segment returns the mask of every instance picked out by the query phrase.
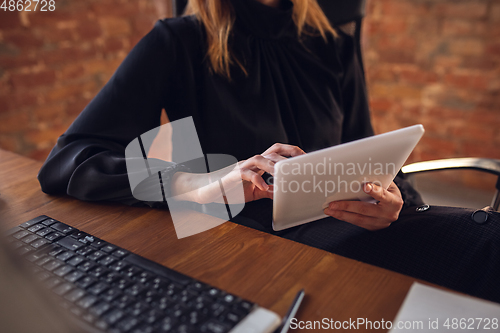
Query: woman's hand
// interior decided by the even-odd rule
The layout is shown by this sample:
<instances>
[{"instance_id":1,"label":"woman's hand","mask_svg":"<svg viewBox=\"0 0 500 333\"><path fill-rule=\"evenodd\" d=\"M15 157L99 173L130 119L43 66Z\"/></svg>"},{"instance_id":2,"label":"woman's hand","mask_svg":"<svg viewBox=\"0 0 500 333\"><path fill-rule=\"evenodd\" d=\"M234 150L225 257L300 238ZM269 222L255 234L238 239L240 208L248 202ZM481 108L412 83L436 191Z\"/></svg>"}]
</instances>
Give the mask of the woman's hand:
<instances>
[{"instance_id":1,"label":"woman's hand","mask_svg":"<svg viewBox=\"0 0 500 333\"><path fill-rule=\"evenodd\" d=\"M224 203L224 199L221 194L221 182L226 196L227 197L231 196L233 190L237 191L241 188L237 185L243 184L244 201L247 202L264 198L273 198L273 187L267 184L261 176L266 172L274 176L274 165L279 161L291 156L296 156L306 154L303 150L295 146L284 144L276 143L260 155L256 155L246 160L239 161L236 168L235 165L207 174L194 174L179 172L174 175L172 182L172 194L180 200L194 201L202 204L214 202Z\"/></svg>"},{"instance_id":2,"label":"woman's hand","mask_svg":"<svg viewBox=\"0 0 500 333\"><path fill-rule=\"evenodd\" d=\"M369 230L377 230L385 228L398 219L399 215L404 203L400 191L393 181L387 190L375 184L369 183L364 185L364 191L379 202L375 204L359 201L335 201L330 203L328 207L324 210L325 214L340 220L345 221Z\"/></svg>"}]
</instances>

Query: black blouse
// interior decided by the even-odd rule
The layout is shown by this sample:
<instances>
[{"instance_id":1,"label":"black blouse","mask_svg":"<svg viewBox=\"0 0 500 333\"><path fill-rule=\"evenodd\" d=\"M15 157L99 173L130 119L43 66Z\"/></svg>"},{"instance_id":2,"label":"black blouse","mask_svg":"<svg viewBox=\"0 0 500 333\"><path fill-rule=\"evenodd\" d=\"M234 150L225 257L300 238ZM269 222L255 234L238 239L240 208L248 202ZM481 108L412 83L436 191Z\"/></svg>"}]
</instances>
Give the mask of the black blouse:
<instances>
[{"instance_id":1,"label":"black blouse","mask_svg":"<svg viewBox=\"0 0 500 333\"><path fill-rule=\"evenodd\" d=\"M139 203L131 194L126 169L124 151L128 143L143 133L160 125L161 109L165 109L171 122L192 115L204 154L230 154L241 160L263 152L275 142L294 144L308 152L373 135L363 75L357 59L354 40L340 31L338 37L329 36L327 44L320 36L309 36L299 39L292 18L292 3L286 0L282 8L272 8L253 0L231 0L237 17L230 43L234 55L244 64L248 77L235 65L231 71L232 80L211 73L206 57L206 40L203 28L193 16L161 20L133 49L110 80L59 139L39 173L38 177L43 191L52 194L66 194L84 200L109 200L132 204ZM246 205L245 211L259 210L265 220L271 221L272 203L266 199Z\"/></svg>"}]
</instances>

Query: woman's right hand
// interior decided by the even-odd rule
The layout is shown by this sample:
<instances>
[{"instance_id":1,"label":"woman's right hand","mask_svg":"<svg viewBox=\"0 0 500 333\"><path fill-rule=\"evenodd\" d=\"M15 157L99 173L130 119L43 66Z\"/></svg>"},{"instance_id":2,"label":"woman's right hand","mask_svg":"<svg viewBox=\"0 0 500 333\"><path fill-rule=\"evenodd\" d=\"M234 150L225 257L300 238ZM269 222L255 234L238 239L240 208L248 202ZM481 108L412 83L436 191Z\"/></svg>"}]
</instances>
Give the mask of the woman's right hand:
<instances>
[{"instance_id":1,"label":"woman's right hand","mask_svg":"<svg viewBox=\"0 0 500 333\"><path fill-rule=\"evenodd\" d=\"M242 184L244 196L243 200L247 202L265 198L273 199L273 186L267 184L261 176L266 172L274 176L274 167L277 162L286 158L306 154L303 150L296 146L285 144L276 143L260 155L256 155L246 160L240 161L235 165L213 172L206 174L195 174L180 172L176 173L172 180L172 194L179 200L193 201L202 204L214 202L224 203L224 198L221 191L221 182L226 196L231 196L232 191L240 191ZM239 194L235 197L241 197Z\"/></svg>"}]
</instances>

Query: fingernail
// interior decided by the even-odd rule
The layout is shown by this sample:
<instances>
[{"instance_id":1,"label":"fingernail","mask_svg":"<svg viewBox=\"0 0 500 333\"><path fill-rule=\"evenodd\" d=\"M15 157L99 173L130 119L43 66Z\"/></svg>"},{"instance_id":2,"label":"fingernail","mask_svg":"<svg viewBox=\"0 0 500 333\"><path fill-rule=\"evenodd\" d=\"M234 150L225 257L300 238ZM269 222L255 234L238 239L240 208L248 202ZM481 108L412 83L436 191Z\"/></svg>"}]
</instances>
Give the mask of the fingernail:
<instances>
[{"instance_id":1,"label":"fingernail","mask_svg":"<svg viewBox=\"0 0 500 333\"><path fill-rule=\"evenodd\" d=\"M368 193L372 191L373 187L371 184L365 184L365 192Z\"/></svg>"}]
</instances>

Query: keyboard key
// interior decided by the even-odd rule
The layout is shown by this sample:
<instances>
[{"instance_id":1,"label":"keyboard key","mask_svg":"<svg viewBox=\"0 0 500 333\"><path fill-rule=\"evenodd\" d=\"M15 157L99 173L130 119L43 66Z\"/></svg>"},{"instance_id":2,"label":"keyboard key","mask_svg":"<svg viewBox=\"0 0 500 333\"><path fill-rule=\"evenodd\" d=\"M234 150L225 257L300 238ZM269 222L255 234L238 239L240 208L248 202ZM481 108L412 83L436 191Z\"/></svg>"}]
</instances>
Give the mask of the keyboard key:
<instances>
[{"instance_id":1,"label":"keyboard key","mask_svg":"<svg viewBox=\"0 0 500 333\"><path fill-rule=\"evenodd\" d=\"M33 233L35 233L40 230L46 227L42 224L36 224L32 226L27 229L29 231Z\"/></svg>"},{"instance_id":2,"label":"keyboard key","mask_svg":"<svg viewBox=\"0 0 500 333\"><path fill-rule=\"evenodd\" d=\"M91 246L87 246L85 247L80 249L75 252L83 256L87 256L94 252L95 251L94 248L90 247Z\"/></svg>"},{"instance_id":3,"label":"keyboard key","mask_svg":"<svg viewBox=\"0 0 500 333\"><path fill-rule=\"evenodd\" d=\"M96 265L92 262L90 261L86 261L81 264L77 266L77 269L82 270L80 271L86 272L92 269Z\"/></svg>"},{"instance_id":4,"label":"keyboard key","mask_svg":"<svg viewBox=\"0 0 500 333\"><path fill-rule=\"evenodd\" d=\"M53 224L50 227L66 235L78 230L66 224L59 222L57 222Z\"/></svg>"},{"instance_id":5,"label":"keyboard key","mask_svg":"<svg viewBox=\"0 0 500 333\"><path fill-rule=\"evenodd\" d=\"M137 302L133 304L126 310L130 313L130 314L136 317L137 317L141 314L149 310L150 310L150 308L147 303L143 302Z\"/></svg>"},{"instance_id":6,"label":"keyboard key","mask_svg":"<svg viewBox=\"0 0 500 333\"><path fill-rule=\"evenodd\" d=\"M38 235L42 237L44 237L54 231L53 229L46 227L42 229L35 233Z\"/></svg>"},{"instance_id":7,"label":"keyboard key","mask_svg":"<svg viewBox=\"0 0 500 333\"><path fill-rule=\"evenodd\" d=\"M80 232L76 232L72 234L71 233L71 237L75 238L76 239L84 238L88 236L90 236L90 235L82 231L78 231Z\"/></svg>"},{"instance_id":8,"label":"keyboard key","mask_svg":"<svg viewBox=\"0 0 500 333\"><path fill-rule=\"evenodd\" d=\"M89 311L92 315L99 317L100 317L106 312L111 309L111 305L109 303L103 302L99 302L91 307Z\"/></svg>"},{"instance_id":9,"label":"keyboard key","mask_svg":"<svg viewBox=\"0 0 500 333\"><path fill-rule=\"evenodd\" d=\"M79 271L74 271L68 274L63 278L69 282L74 283L78 280L84 276L84 273Z\"/></svg>"},{"instance_id":10,"label":"keyboard key","mask_svg":"<svg viewBox=\"0 0 500 333\"><path fill-rule=\"evenodd\" d=\"M53 260L47 263L48 264L43 265L43 268L49 271L51 271L59 267L63 264L62 262L55 260Z\"/></svg>"},{"instance_id":11,"label":"keyboard key","mask_svg":"<svg viewBox=\"0 0 500 333\"><path fill-rule=\"evenodd\" d=\"M74 267L66 265L64 266L59 268L53 272L56 276L62 277L71 272L73 268Z\"/></svg>"},{"instance_id":12,"label":"keyboard key","mask_svg":"<svg viewBox=\"0 0 500 333\"><path fill-rule=\"evenodd\" d=\"M96 296L90 295L88 295L84 297L77 302L77 305L84 309L87 309L95 303L98 299Z\"/></svg>"},{"instance_id":13,"label":"keyboard key","mask_svg":"<svg viewBox=\"0 0 500 333\"><path fill-rule=\"evenodd\" d=\"M122 277L120 278L114 282L114 285L118 288L123 290L124 289L131 285L133 283L130 280L124 277Z\"/></svg>"},{"instance_id":14,"label":"keyboard key","mask_svg":"<svg viewBox=\"0 0 500 333\"><path fill-rule=\"evenodd\" d=\"M103 282L100 282L94 285L89 289L88 290L89 293L97 296L104 292L105 290L109 288L109 285Z\"/></svg>"},{"instance_id":15,"label":"keyboard key","mask_svg":"<svg viewBox=\"0 0 500 333\"><path fill-rule=\"evenodd\" d=\"M50 261L54 259L53 258L49 256L44 256L46 257L41 257L39 260L35 261L35 264L39 266L42 266L46 264Z\"/></svg>"},{"instance_id":16,"label":"keyboard key","mask_svg":"<svg viewBox=\"0 0 500 333\"><path fill-rule=\"evenodd\" d=\"M79 287L79 288L86 289L98 281L92 278L93 277L85 276L76 282L75 285ZM96 294L92 293L95 295L98 295Z\"/></svg>"},{"instance_id":17,"label":"keyboard key","mask_svg":"<svg viewBox=\"0 0 500 333\"><path fill-rule=\"evenodd\" d=\"M122 296L121 290L117 288L112 288L110 289L109 289L101 295L102 299L103 299L108 302L111 302L117 298Z\"/></svg>"},{"instance_id":18,"label":"keyboard key","mask_svg":"<svg viewBox=\"0 0 500 333\"><path fill-rule=\"evenodd\" d=\"M44 281L51 277L51 274L45 271L42 271L36 275L36 278L40 281Z\"/></svg>"},{"instance_id":19,"label":"keyboard key","mask_svg":"<svg viewBox=\"0 0 500 333\"><path fill-rule=\"evenodd\" d=\"M107 256L98 261L98 263L105 266L109 266L110 265L116 261L116 259L111 256Z\"/></svg>"},{"instance_id":20,"label":"keyboard key","mask_svg":"<svg viewBox=\"0 0 500 333\"><path fill-rule=\"evenodd\" d=\"M39 251L28 255L26 258L28 261L33 262L34 262L46 256L46 254L42 252Z\"/></svg>"},{"instance_id":21,"label":"keyboard key","mask_svg":"<svg viewBox=\"0 0 500 333\"><path fill-rule=\"evenodd\" d=\"M111 266L110 264L109 269L113 270L118 272L124 269L129 267L130 266L123 261L116 261L118 262L114 262Z\"/></svg>"},{"instance_id":22,"label":"keyboard key","mask_svg":"<svg viewBox=\"0 0 500 333\"><path fill-rule=\"evenodd\" d=\"M60 278L53 277L51 278L50 278L44 282L45 286L49 289L51 289L62 283L62 280L58 279Z\"/></svg>"},{"instance_id":23,"label":"keyboard key","mask_svg":"<svg viewBox=\"0 0 500 333\"><path fill-rule=\"evenodd\" d=\"M25 237L21 239L21 241L27 244L28 244L38 239L40 239L40 237L34 234L30 234L30 235Z\"/></svg>"},{"instance_id":24,"label":"keyboard key","mask_svg":"<svg viewBox=\"0 0 500 333\"><path fill-rule=\"evenodd\" d=\"M58 221L54 219L49 218L47 219L43 221L42 220L42 224L47 225L45 226L49 226L57 222L58 222Z\"/></svg>"},{"instance_id":25,"label":"keyboard key","mask_svg":"<svg viewBox=\"0 0 500 333\"><path fill-rule=\"evenodd\" d=\"M124 274L128 277L131 278L135 276L136 275L142 271L139 268L132 266L127 268L123 270L122 269L122 274Z\"/></svg>"},{"instance_id":26,"label":"keyboard key","mask_svg":"<svg viewBox=\"0 0 500 333\"><path fill-rule=\"evenodd\" d=\"M106 253L110 253L116 250L117 248L116 246L109 244L106 245L100 248L100 250L106 252Z\"/></svg>"},{"instance_id":27,"label":"keyboard key","mask_svg":"<svg viewBox=\"0 0 500 333\"><path fill-rule=\"evenodd\" d=\"M112 253L112 255L120 259L127 255L129 252L123 249L118 249Z\"/></svg>"},{"instance_id":28,"label":"keyboard key","mask_svg":"<svg viewBox=\"0 0 500 333\"><path fill-rule=\"evenodd\" d=\"M31 247L27 246L23 246L16 249L16 253L21 256L22 256L33 250Z\"/></svg>"},{"instance_id":29,"label":"keyboard key","mask_svg":"<svg viewBox=\"0 0 500 333\"><path fill-rule=\"evenodd\" d=\"M96 251L91 254L87 256L87 258L94 261L98 261L99 260L105 256L105 253L100 251Z\"/></svg>"},{"instance_id":30,"label":"keyboard key","mask_svg":"<svg viewBox=\"0 0 500 333\"><path fill-rule=\"evenodd\" d=\"M54 242L64 237L64 234L63 234L59 232L54 232L49 234L44 238L52 242Z\"/></svg>"},{"instance_id":31,"label":"keyboard key","mask_svg":"<svg viewBox=\"0 0 500 333\"><path fill-rule=\"evenodd\" d=\"M113 325L124 316L125 313L121 310L117 309L114 309L110 311L103 317L103 319L107 324L112 325Z\"/></svg>"},{"instance_id":32,"label":"keyboard key","mask_svg":"<svg viewBox=\"0 0 500 333\"><path fill-rule=\"evenodd\" d=\"M56 258L62 261L66 261L74 256L74 253L69 251L65 251L56 256Z\"/></svg>"},{"instance_id":33,"label":"keyboard key","mask_svg":"<svg viewBox=\"0 0 500 333\"><path fill-rule=\"evenodd\" d=\"M216 333L224 333L229 331L230 327L213 319L211 319L200 328L201 332Z\"/></svg>"},{"instance_id":34,"label":"keyboard key","mask_svg":"<svg viewBox=\"0 0 500 333\"><path fill-rule=\"evenodd\" d=\"M73 289L73 285L69 283L64 283L58 286L53 289L53 292L60 296L64 295L66 293L72 289Z\"/></svg>"},{"instance_id":35,"label":"keyboard key","mask_svg":"<svg viewBox=\"0 0 500 333\"><path fill-rule=\"evenodd\" d=\"M26 230L23 230L18 232L14 234L13 233L13 237L17 239L20 239L27 236L27 235L31 235L31 233L30 232Z\"/></svg>"},{"instance_id":36,"label":"keyboard key","mask_svg":"<svg viewBox=\"0 0 500 333\"><path fill-rule=\"evenodd\" d=\"M173 332L173 329L176 324L177 324L177 320L171 317L172 316L166 316L168 317L164 318L160 324L159 328L159 332Z\"/></svg>"},{"instance_id":37,"label":"keyboard key","mask_svg":"<svg viewBox=\"0 0 500 333\"><path fill-rule=\"evenodd\" d=\"M80 264L85 261L85 257L79 256L74 256L73 258L66 262L70 265L75 266L76 266Z\"/></svg>"},{"instance_id":38,"label":"keyboard key","mask_svg":"<svg viewBox=\"0 0 500 333\"><path fill-rule=\"evenodd\" d=\"M128 332L132 329L139 324L139 320L136 318L131 317L127 317L118 323L116 326L119 330L126 332Z\"/></svg>"},{"instance_id":39,"label":"keyboard key","mask_svg":"<svg viewBox=\"0 0 500 333\"><path fill-rule=\"evenodd\" d=\"M30 227L31 226L43 221L44 220L48 219L48 217L44 215L37 217L22 224L20 226L25 229Z\"/></svg>"},{"instance_id":40,"label":"keyboard key","mask_svg":"<svg viewBox=\"0 0 500 333\"><path fill-rule=\"evenodd\" d=\"M44 245L49 243L49 241L45 239L41 238L35 241L29 244L36 249L37 249L43 246Z\"/></svg>"},{"instance_id":41,"label":"keyboard key","mask_svg":"<svg viewBox=\"0 0 500 333\"><path fill-rule=\"evenodd\" d=\"M181 284L185 285L191 282L192 280L191 278L175 271L152 261L146 259L135 254L131 253L131 254L125 257L123 260L138 267L152 272L163 277Z\"/></svg>"},{"instance_id":42,"label":"keyboard key","mask_svg":"<svg viewBox=\"0 0 500 333\"><path fill-rule=\"evenodd\" d=\"M145 286L141 284L137 283L129 287L124 292L132 296L137 296L143 292L145 291Z\"/></svg>"},{"instance_id":43,"label":"keyboard key","mask_svg":"<svg viewBox=\"0 0 500 333\"><path fill-rule=\"evenodd\" d=\"M108 244L108 243L95 237L93 237L93 240L91 242L91 246L95 247L96 248L100 248Z\"/></svg>"},{"instance_id":44,"label":"keyboard key","mask_svg":"<svg viewBox=\"0 0 500 333\"><path fill-rule=\"evenodd\" d=\"M64 298L73 303L74 303L85 295L85 291L81 289L75 289L70 292L66 294Z\"/></svg>"},{"instance_id":45,"label":"keyboard key","mask_svg":"<svg viewBox=\"0 0 500 333\"><path fill-rule=\"evenodd\" d=\"M96 267L88 273L90 275L96 278L98 278L107 274L108 272L109 274L109 270L102 266L98 266Z\"/></svg>"},{"instance_id":46,"label":"keyboard key","mask_svg":"<svg viewBox=\"0 0 500 333\"><path fill-rule=\"evenodd\" d=\"M122 309L124 309L131 305L134 301L134 300L131 296L127 295L123 295L121 296L115 300L113 304L119 308Z\"/></svg>"},{"instance_id":47,"label":"keyboard key","mask_svg":"<svg viewBox=\"0 0 500 333\"><path fill-rule=\"evenodd\" d=\"M65 248L61 248L60 246L53 244L50 246L57 246L51 250L49 250L48 254L51 256L56 256L65 250L63 249Z\"/></svg>"},{"instance_id":48,"label":"keyboard key","mask_svg":"<svg viewBox=\"0 0 500 333\"><path fill-rule=\"evenodd\" d=\"M69 250L75 251L84 246L85 245L81 243L74 239L70 237L66 237L60 240L56 243L68 249Z\"/></svg>"}]
</instances>

